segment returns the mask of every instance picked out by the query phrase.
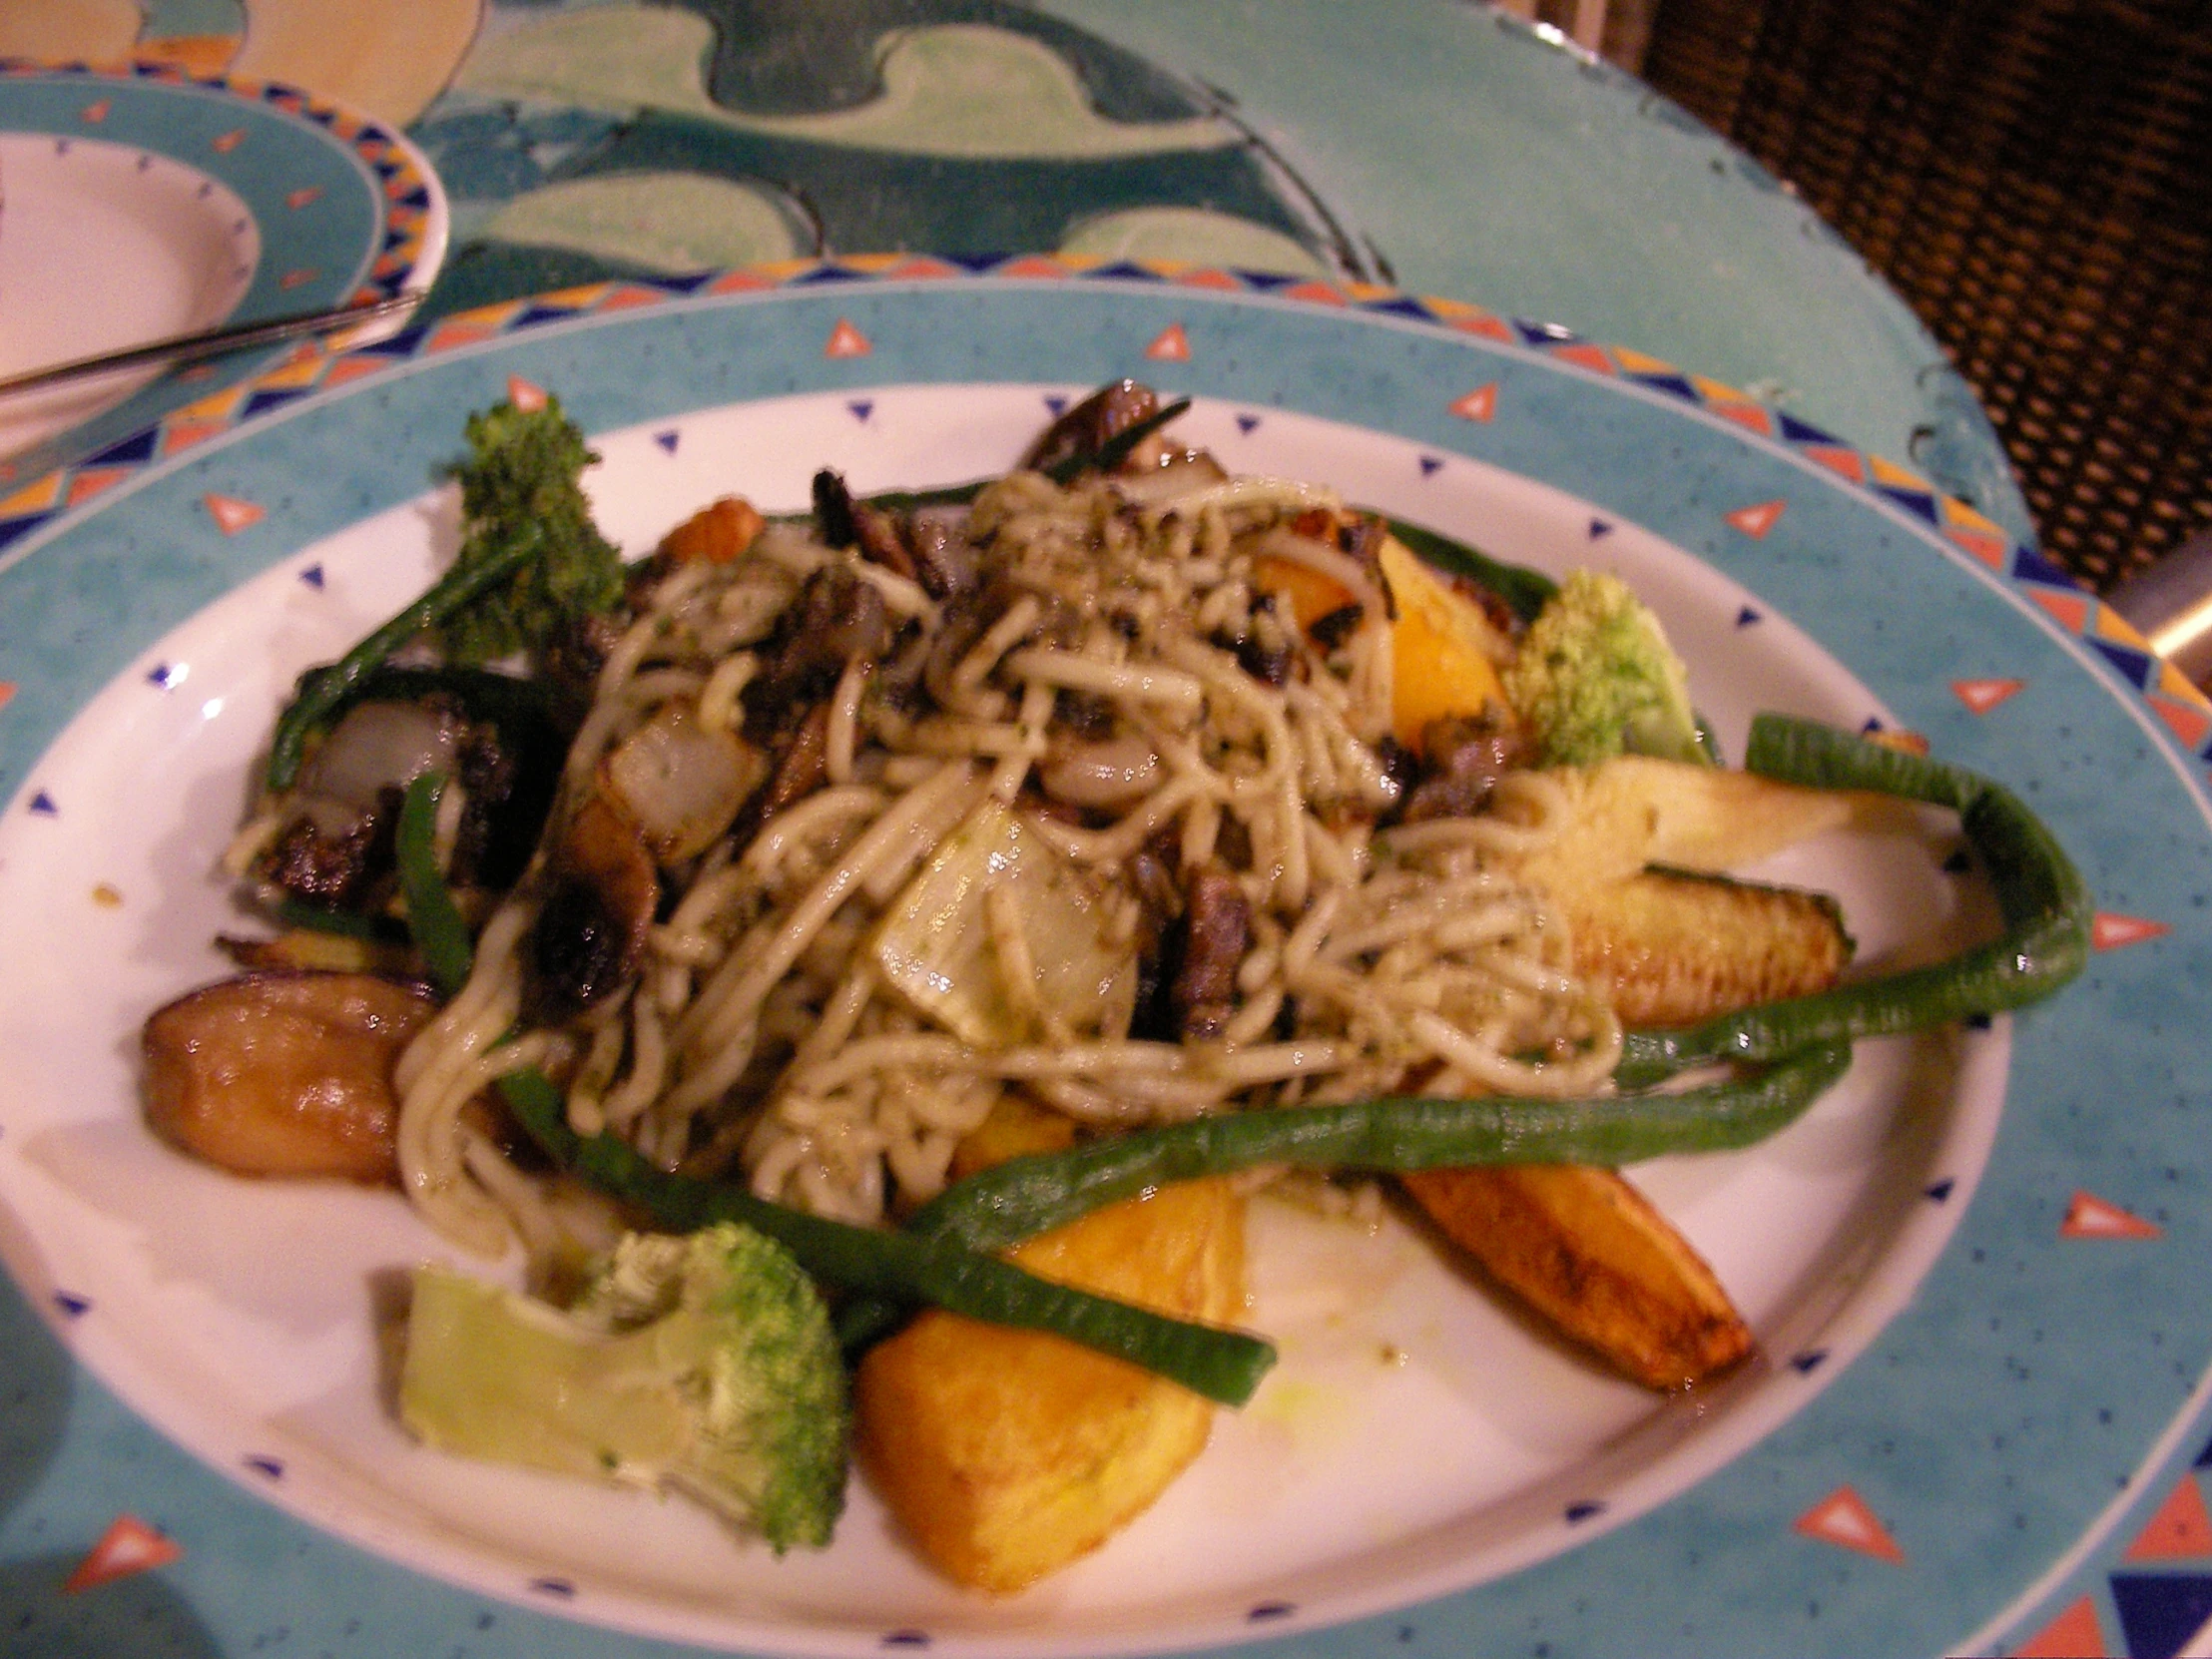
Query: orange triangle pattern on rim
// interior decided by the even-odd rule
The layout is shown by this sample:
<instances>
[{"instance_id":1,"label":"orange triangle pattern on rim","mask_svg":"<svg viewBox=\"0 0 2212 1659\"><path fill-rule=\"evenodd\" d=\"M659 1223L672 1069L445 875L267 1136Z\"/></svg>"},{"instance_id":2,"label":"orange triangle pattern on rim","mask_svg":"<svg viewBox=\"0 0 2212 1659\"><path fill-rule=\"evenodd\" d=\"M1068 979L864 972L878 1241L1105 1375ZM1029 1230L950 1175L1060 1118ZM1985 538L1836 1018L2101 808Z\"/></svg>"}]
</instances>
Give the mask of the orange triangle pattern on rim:
<instances>
[{"instance_id":1,"label":"orange triangle pattern on rim","mask_svg":"<svg viewBox=\"0 0 2212 1659\"><path fill-rule=\"evenodd\" d=\"M106 1583L172 1563L183 1556L182 1546L131 1514L119 1514L61 1587L66 1595L80 1593Z\"/></svg>"},{"instance_id":2,"label":"orange triangle pattern on rim","mask_svg":"<svg viewBox=\"0 0 2212 1659\"><path fill-rule=\"evenodd\" d=\"M1885 1526L1850 1485L1840 1487L1802 1514L1794 1524L1794 1530L1806 1536L1901 1566L1905 1562L1905 1554Z\"/></svg>"}]
</instances>

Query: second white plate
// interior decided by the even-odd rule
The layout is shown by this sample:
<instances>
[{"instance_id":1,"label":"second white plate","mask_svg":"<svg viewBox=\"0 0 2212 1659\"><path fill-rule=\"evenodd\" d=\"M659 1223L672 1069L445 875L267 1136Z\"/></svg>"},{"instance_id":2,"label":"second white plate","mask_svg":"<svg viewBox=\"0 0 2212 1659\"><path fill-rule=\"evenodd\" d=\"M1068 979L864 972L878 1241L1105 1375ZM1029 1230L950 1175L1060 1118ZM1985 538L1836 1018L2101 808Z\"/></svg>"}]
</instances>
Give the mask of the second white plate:
<instances>
[{"instance_id":1,"label":"second white plate","mask_svg":"<svg viewBox=\"0 0 2212 1659\"><path fill-rule=\"evenodd\" d=\"M426 288L443 256L448 222L444 198L427 164L401 136L377 123L276 86L189 77L159 64L118 72L0 62L0 375L19 373L233 320L251 321ZM210 397L272 365L282 348L266 348L177 373L150 365L0 398L0 485L96 454L185 405Z\"/></svg>"}]
</instances>

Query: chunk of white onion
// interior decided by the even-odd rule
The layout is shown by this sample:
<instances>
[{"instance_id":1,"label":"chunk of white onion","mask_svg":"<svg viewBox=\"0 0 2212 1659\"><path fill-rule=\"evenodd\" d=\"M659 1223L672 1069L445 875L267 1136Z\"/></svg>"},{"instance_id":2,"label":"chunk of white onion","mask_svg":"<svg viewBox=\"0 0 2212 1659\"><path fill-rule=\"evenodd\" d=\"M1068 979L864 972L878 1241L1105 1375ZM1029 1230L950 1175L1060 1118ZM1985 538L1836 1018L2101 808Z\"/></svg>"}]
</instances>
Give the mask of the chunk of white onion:
<instances>
[{"instance_id":1,"label":"chunk of white onion","mask_svg":"<svg viewBox=\"0 0 2212 1659\"><path fill-rule=\"evenodd\" d=\"M619 802L661 863L672 863L704 850L729 829L741 808L767 776L768 762L760 752L729 732L712 729L693 718L682 706L672 704L632 735L602 762L601 787Z\"/></svg>"}]
</instances>

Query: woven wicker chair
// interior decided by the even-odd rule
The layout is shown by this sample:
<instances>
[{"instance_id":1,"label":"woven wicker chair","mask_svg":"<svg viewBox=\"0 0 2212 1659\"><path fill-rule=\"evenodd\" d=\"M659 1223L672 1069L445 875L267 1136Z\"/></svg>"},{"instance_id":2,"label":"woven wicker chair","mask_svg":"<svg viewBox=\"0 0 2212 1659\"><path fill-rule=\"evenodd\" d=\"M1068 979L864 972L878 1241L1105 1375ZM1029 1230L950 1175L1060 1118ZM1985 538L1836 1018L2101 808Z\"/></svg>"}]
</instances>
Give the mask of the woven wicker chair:
<instances>
[{"instance_id":1,"label":"woven wicker chair","mask_svg":"<svg viewBox=\"0 0 2212 1659\"><path fill-rule=\"evenodd\" d=\"M1791 183L1914 308L1981 399L2003 442L2048 554L2090 586L2107 591L2212 523L2212 0L1659 0L1642 69L1649 81Z\"/></svg>"}]
</instances>

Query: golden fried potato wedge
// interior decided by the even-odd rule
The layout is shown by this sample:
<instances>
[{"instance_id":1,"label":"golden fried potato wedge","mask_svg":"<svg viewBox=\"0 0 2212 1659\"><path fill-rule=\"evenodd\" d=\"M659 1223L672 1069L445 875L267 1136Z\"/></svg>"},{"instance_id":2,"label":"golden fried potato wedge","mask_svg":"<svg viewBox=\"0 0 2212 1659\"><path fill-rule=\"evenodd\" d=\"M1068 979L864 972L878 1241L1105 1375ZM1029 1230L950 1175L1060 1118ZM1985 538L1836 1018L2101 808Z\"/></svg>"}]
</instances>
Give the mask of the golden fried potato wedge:
<instances>
[{"instance_id":1,"label":"golden fried potato wedge","mask_svg":"<svg viewBox=\"0 0 2212 1659\"><path fill-rule=\"evenodd\" d=\"M1835 899L1825 894L1709 876L1647 871L1600 886L1579 885L1557 900L1571 933L1575 971L1604 989L1623 1024L1634 1028L1688 1024L1728 1010L1831 988L1851 958L1853 944Z\"/></svg>"},{"instance_id":2,"label":"golden fried potato wedge","mask_svg":"<svg viewBox=\"0 0 2212 1659\"><path fill-rule=\"evenodd\" d=\"M1379 546L1379 563L1397 608L1391 629L1393 735L1408 748L1417 748L1423 732L1432 721L1455 715L1477 715L1487 708L1510 720L1512 716L1496 666L1512 648L1492 625L1477 602L1455 589L1449 580L1391 536Z\"/></svg>"},{"instance_id":3,"label":"golden fried potato wedge","mask_svg":"<svg viewBox=\"0 0 2212 1659\"><path fill-rule=\"evenodd\" d=\"M877 1490L923 1555L957 1583L995 1593L1014 1592L1093 1549L1150 1505L1206 1445L1214 1407L1205 1398L1121 1361L1052 1336L993 1327L932 1309L866 1355L855 1378L856 1452ZM1181 1317L1228 1324L1243 1308L1244 1198L1223 1180L1167 1186L1026 1242L1011 1258L1031 1273Z\"/></svg>"},{"instance_id":4,"label":"golden fried potato wedge","mask_svg":"<svg viewBox=\"0 0 2212 1659\"><path fill-rule=\"evenodd\" d=\"M1075 1143L1076 1131L1073 1120L1015 1093L1003 1094L982 1122L956 1143L947 1173L948 1184L1018 1156L1065 1151Z\"/></svg>"},{"instance_id":5,"label":"golden fried potato wedge","mask_svg":"<svg viewBox=\"0 0 2212 1659\"><path fill-rule=\"evenodd\" d=\"M1615 1171L1575 1165L1519 1165L1414 1172L1400 1177L1405 1188L1450 1240L1562 1334L1594 1352L1632 1380L1657 1389L1677 1389L1708 1380L1743 1361L1753 1349L1752 1335L1705 1261L1648 1202Z\"/></svg>"}]
</instances>

